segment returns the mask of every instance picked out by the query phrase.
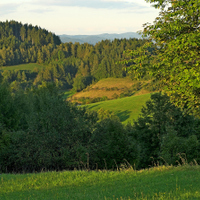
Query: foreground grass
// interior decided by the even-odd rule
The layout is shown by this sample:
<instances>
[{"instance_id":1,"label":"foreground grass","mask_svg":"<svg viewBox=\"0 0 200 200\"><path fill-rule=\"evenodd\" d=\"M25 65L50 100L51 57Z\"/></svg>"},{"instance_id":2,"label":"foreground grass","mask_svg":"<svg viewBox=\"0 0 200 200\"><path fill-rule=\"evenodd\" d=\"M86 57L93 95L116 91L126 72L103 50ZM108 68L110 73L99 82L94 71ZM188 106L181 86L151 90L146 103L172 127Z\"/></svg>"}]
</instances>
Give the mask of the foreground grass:
<instances>
[{"instance_id":1,"label":"foreground grass","mask_svg":"<svg viewBox=\"0 0 200 200\"><path fill-rule=\"evenodd\" d=\"M10 66L2 67L1 66L0 70L27 70L32 71L36 68L38 68L38 70L42 70L40 69L44 68L44 66L36 63L30 63L26 64L23 64Z\"/></svg>"},{"instance_id":2,"label":"foreground grass","mask_svg":"<svg viewBox=\"0 0 200 200\"><path fill-rule=\"evenodd\" d=\"M128 122L132 122L133 120L137 120L138 117L141 111L142 106L144 106L146 102L146 101L150 99L151 94L143 94L145 95L134 96L118 99L101 102L91 104L87 105L88 108L94 110L98 110L101 108L103 108L105 110L109 110L115 113L119 118L122 123L127 124Z\"/></svg>"},{"instance_id":3,"label":"foreground grass","mask_svg":"<svg viewBox=\"0 0 200 200\"><path fill-rule=\"evenodd\" d=\"M140 171L128 170L118 171L112 172L114 171L78 171L50 172L31 174L16 174L18 175L4 174L0 174L0 199L11 199L15 200L24 199L52 199L50 200L59 199L71 199L69 200L78 199L82 200L111 199L155 199L200 199L200 166L167 167L163 166Z\"/></svg>"}]
</instances>

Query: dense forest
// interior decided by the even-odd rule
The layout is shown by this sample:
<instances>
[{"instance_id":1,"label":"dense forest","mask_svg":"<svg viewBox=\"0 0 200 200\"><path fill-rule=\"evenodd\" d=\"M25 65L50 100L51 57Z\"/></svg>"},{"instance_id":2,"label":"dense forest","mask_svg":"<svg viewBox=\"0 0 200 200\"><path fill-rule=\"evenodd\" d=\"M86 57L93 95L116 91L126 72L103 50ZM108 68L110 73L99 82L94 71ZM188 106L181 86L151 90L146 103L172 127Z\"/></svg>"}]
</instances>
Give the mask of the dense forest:
<instances>
[{"instance_id":1,"label":"dense forest","mask_svg":"<svg viewBox=\"0 0 200 200\"><path fill-rule=\"evenodd\" d=\"M0 108L0 171L5 173L22 172L38 172L42 170L63 170L84 169L98 170L99 169L111 169L115 170L124 166L123 163L134 166L137 169L146 168L155 164L172 164L176 165L178 160L181 164L181 158L187 159L188 162L200 162L199 151L200 147L199 140L200 120L190 115L186 115L178 108L171 103L168 96L157 93L153 94L142 110L138 121L133 124L123 125L116 116L110 112L101 109L97 112L88 110L84 107L76 106L67 101L63 101L62 97L59 93L58 89L53 83L48 83L46 87L36 89L25 93L18 91L13 94L8 86L1 84L0 89Z\"/></svg>"},{"instance_id":2,"label":"dense forest","mask_svg":"<svg viewBox=\"0 0 200 200\"><path fill-rule=\"evenodd\" d=\"M24 25L15 21L9 21L11 22L5 21L7 22L0 22L0 57L1 59L0 66L9 65L14 65L22 63L35 62L36 62L39 56L39 50L41 51L42 47L45 46L49 46L46 48L52 48L56 46L57 45L61 44L60 38L54 34L51 33L46 30L39 27L26 24Z\"/></svg>"},{"instance_id":3,"label":"dense forest","mask_svg":"<svg viewBox=\"0 0 200 200\"><path fill-rule=\"evenodd\" d=\"M0 77L5 81L18 85L26 80L28 84L21 84L28 86L32 85L37 86L42 84L42 82L49 82L53 81L65 89L73 88L77 91L84 89L88 85L103 78L112 77L122 77L127 76L127 72L123 69L124 65L117 63L123 59L123 51L130 49L136 49L144 44L147 40L139 39L116 39L113 41L107 40L99 42L95 45L91 45L87 43L82 44L76 43L61 43L59 37L45 30L38 27L34 27L31 25L23 24L13 21L9 22L1 22L0 27L0 66L6 66L27 63L39 63L46 67L41 70L36 69L32 72L28 71L23 72L18 70L12 71L3 70Z\"/></svg>"},{"instance_id":4,"label":"dense forest","mask_svg":"<svg viewBox=\"0 0 200 200\"><path fill-rule=\"evenodd\" d=\"M61 43L59 37L41 28L23 24L13 21L0 23L0 65L2 66L0 80L0 171L4 173L38 172L44 170L101 169L116 169L123 168L125 163L133 166L137 169L146 168L155 164L178 164L183 160L195 163L200 163L200 150L199 83L199 56L199 30L199 24L195 24L195 29L184 27L184 23L179 23L179 28L177 32L166 29L166 20L176 30L178 22L188 15L180 13L191 9L192 5L195 11L196 4L189 5L184 1L173 1L174 8L162 13L153 26L147 26L144 32L148 35L152 41L141 39L117 39L113 41L105 40L94 45L74 43ZM132 70L131 76L139 78L146 78L150 75L161 82L162 92L152 94L150 99L142 109L140 117L131 124L123 125L113 113L102 109L97 112L88 110L84 107L78 106L64 100L59 90L73 88L75 92L81 90L93 82L108 77L124 77L129 75L125 68ZM40 63L43 68L30 71L6 70L6 66L24 63ZM163 10L165 6L164 1L152 0L152 2L159 2L158 6L162 5ZM179 44L188 38L188 43ZM174 17L170 17L176 14L181 19ZM177 100L172 103L171 97ZM195 22L192 12L192 22ZM188 17L185 22L188 26ZM191 74L188 69L192 69ZM168 95L163 92L168 91Z\"/></svg>"}]
</instances>

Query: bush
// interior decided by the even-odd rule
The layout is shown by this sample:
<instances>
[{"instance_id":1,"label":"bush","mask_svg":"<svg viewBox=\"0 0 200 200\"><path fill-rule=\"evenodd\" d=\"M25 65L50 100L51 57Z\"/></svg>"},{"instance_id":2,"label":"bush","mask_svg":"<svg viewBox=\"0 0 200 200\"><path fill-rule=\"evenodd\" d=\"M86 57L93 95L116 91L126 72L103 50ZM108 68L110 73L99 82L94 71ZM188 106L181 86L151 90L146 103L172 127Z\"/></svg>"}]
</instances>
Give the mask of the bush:
<instances>
[{"instance_id":1,"label":"bush","mask_svg":"<svg viewBox=\"0 0 200 200\"><path fill-rule=\"evenodd\" d=\"M184 158L186 158L188 162L194 161L194 158L197 162L200 161L200 154L199 156L200 145L196 135L189 135L188 137L184 137L178 136L177 131L175 131L172 127L168 127L167 133L166 135L162 137L161 146L161 156L165 162L175 165L179 163L176 161L181 162L181 160L180 156L184 155Z\"/></svg>"},{"instance_id":2,"label":"bush","mask_svg":"<svg viewBox=\"0 0 200 200\"><path fill-rule=\"evenodd\" d=\"M84 76L86 77L80 76L76 76L78 77L74 78L73 88L76 92L79 91L83 90L84 89L89 85L91 84L94 78L91 76Z\"/></svg>"},{"instance_id":3,"label":"bush","mask_svg":"<svg viewBox=\"0 0 200 200\"><path fill-rule=\"evenodd\" d=\"M124 159L128 160L133 162L135 159L137 155L137 146L133 145L133 141L130 141L128 137L127 133L120 121L117 118L114 117L110 118L105 118L96 124L95 130L92 136L90 144L90 160L93 164L92 168L96 168L96 163L98 166L98 168L102 169L116 169L122 163L124 163Z\"/></svg>"},{"instance_id":4,"label":"bush","mask_svg":"<svg viewBox=\"0 0 200 200\"><path fill-rule=\"evenodd\" d=\"M119 97L115 92L112 96L113 100L114 99L120 98Z\"/></svg>"}]
</instances>

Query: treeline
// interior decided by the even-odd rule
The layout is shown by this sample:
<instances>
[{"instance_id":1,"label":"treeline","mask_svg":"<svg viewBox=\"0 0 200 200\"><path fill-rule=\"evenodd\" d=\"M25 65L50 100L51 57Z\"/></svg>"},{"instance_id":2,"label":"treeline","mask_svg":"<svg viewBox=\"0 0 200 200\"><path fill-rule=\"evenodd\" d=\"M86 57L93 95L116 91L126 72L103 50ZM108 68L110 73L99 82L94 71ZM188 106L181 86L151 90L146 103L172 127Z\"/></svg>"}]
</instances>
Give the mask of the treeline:
<instances>
[{"instance_id":1,"label":"treeline","mask_svg":"<svg viewBox=\"0 0 200 200\"><path fill-rule=\"evenodd\" d=\"M43 46L45 46L50 49L55 47L56 45L60 45L61 43L60 38L54 34L48 31L37 26L27 25L29 24L22 25L21 23L14 21L9 21L11 22L5 21L7 22L0 22L0 66L14 65L23 63L36 62L39 57L40 52Z\"/></svg>"},{"instance_id":2,"label":"treeline","mask_svg":"<svg viewBox=\"0 0 200 200\"><path fill-rule=\"evenodd\" d=\"M108 111L100 110L96 113L74 105L63 100L54 84L48 83L46 87L27 91L18 91L12 94L9 87L1 83L0 88L0 107L0 171L4 173L34 172L44 170L60 170L85 169L117 169L125 167L129 163L137 169L146 168L158 162L161 164L176 164L182 160L179 156L186 157L188 162L200 162L200 137L199 133L200 125L200 121L192 116L184 114L181 110L170 103L168 96L160 93L153 94L142 110L141 115L138 120L132 125L123 126L117 117Z\"/></svg>"},{"instance_id":3,"label":"treeline","mask_svg":"<svg viewBox=\"0 0 200 200\"><path fill-rule=\"evenodd\" d=\"M40 84L43 82L59 82L59 84L66 88L70 88L74 87L75 90L81 90L93 81L97 81L103 78L112 77L123 77L127 75L127 72L123 68L123 64L117 64L118 61L123 60L123 51L130 49L136 49L144 44L147 40L137 39L116 39L113 41L106 40L98 43L94 46L86 43L84 44L74 43L76 44L69 43L61 44L59 37L43 29L25 24L26 25L13 21L8 22L1 22L0 27L0 66L5 66L26 63L38 63L46 66L44 70L40 71L36 69L37 73L36 76L27 74L28 73L32 73L27 71L26 74L28 77L34 77L36 78L30 80L36 85ZM2 76L3 80L17 81L15 77L16 72L5 72ZM6 77L8 73L12 73L12 80Z\"/></svg>"}]
</instances>

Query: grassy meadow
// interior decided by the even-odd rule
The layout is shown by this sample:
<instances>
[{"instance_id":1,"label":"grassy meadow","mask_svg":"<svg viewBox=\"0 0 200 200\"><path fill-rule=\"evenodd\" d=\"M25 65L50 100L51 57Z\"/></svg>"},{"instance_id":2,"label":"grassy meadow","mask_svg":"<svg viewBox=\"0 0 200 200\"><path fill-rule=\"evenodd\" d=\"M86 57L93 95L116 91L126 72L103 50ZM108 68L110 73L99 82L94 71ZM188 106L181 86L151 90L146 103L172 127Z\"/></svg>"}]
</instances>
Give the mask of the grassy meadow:
<instances>
[{"instance_id":1,"label":"grassy meadow","mask_svg":"<svg viewBox=\"0 0 200 200\"><path fill-rule=\"evenodd\" d=\"M44 68L44 66L36 63L30 63L26 64L22 64L9 66L4 67L0 67L0 70L25 70L32 71L36 68L38 68L38 70L42 70L40 69Z\"/></svg>"},{"instance_id":2,"label":"grassy meadow","mask_svg":"<svg viewBox=\"0 0 200 200\"><path fill-rule=\"evenodd\" d=\"M62 91L63 97L64 101L65 100L75 94L76 93L72 90L68 90L66 91Z\"/></svg>"},{"instance_id":3,"label":"grassy meadow","mask_svg":"<svg viewBox=\"0 0 200 200\"><path fill-rule=\"evenodd\" d=\"M94 98L106 96L110 99L113 99L113 96L116 95L120 96L120 94L121 94L129 89L138 83L139 81L133 81L131 78L127 77L125 78L106 78L101 80L96 83L89 86L85 89L84 90L73 95L72 100L76 98L80 98L85 97ZM139 95L148 93L150 92L143 89L135 93L135 95ZM149 81L140 81L141 84L143 83L147 83Z\"/></svg>"},{"instance_id":4,"label":"grassy meadow","mask_svg":"<svg viewBox=\"0 0 200 200\"><path fill-rule=\"evenodd\" d=\"M110 77L112 78L106 78L101 80L96 83L97 84L92 85L92 88L98 88L96 87L100 88L107 87L111 88L116 87L120 89L121 88L129 87L127 88L129 88L136 82L134 81L128 77L124 78L116 78Z\"/></svg>"},{"instance_id":5,"label":"grassy meadow","mask_svg":"<svg viewBox=\"0 0 200 200\"><path fill-rule=\"evenodd\" d=\"M119 99L112 100L100 102L95 103L87 105L88 108L94 110L98 110L101 108L103 108L105 110L109 110L115 113L119 118L122 123L127 124L128 122L132 122L133 120L137 120L138 117L140 113L142 106L144 106L146 102L146 101L150 99L151 94L144 94L142 95L127 97Z\"/></svg>"},{"instance_id":6,"label":"grassy meadow","mask_svg":"<svg viewBox=\"0 0 200 200\"><path fill-rule=\"evenodd\" d=\"M172 199L176 200L193 199L200 199L200 166L192 166L186 165L177 167L169 166L163 166L137 171L131 169L127 169L119 171L76 171L50 172L45 172L29 174L0 174L0 199L9 200L30 199L28 200L35 199L39 200L41 199L52 200L56 199L63 200L69 199L70 200L94 200L98 199L111 200L131 200L140 199L144 200L151 199Z\"/></svg>"}]
</instances>

